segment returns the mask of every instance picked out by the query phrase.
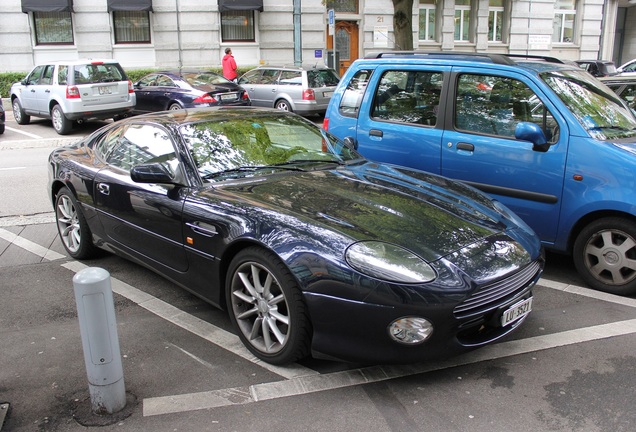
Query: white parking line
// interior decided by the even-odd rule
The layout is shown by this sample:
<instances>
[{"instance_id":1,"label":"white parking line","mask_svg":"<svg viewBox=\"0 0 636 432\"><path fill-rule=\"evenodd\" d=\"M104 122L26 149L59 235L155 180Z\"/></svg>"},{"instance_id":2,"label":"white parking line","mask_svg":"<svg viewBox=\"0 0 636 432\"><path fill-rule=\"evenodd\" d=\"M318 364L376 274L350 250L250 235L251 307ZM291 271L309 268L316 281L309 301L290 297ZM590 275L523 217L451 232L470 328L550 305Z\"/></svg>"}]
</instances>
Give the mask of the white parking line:
<instances>
[{"instance_id":1,"label":"white parking line","mask_svg":"<svg viewBox=\"0 0 636 432\"><path fill-rule=\"evenodd\" d=\"M264 368L282 376L285 380L235 388L143 399L143 416L150 416L250 403L381 381L439 370L553 348L636 333L636 319L594 326L485 346L475 351L443 361L407 365L385 366L376 366L323 374L296 364L280 367L263 362L256 358L246 349L237 336L189 314L111 276L111 285L114 292L125 297L158 316ZM541 278L538 285L553 289L636 308L636 299L622 297ZM63 256L0 228L0 237L35 254L47 259L58 259ZM77 261L71 261L61 265L74 273L88 267Z\"/></svg>"},{"instance_id":2,"label":"white parking line","mask_svg":"<svg viewBox=\"0 0 636 432\"><path fill-rule=\"evenodd\" d=\"M43 139L43 137L38 135L22 131L23 130L13 128L11 127L5 126L6 129L10 131L18 133L32 138L39 139Z\"/></svg>"}]
</instances>

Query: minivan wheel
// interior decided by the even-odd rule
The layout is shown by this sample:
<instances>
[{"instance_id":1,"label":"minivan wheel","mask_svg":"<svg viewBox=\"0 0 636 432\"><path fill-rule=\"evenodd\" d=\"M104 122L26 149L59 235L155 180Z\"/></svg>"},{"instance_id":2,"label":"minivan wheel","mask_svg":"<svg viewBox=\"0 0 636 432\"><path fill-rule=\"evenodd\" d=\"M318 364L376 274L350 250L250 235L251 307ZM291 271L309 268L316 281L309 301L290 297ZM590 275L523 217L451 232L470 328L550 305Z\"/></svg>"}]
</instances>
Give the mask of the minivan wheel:
<instances>
[{"instance_id":1,"label":"minivan wheel","mask_svg":"<svg viewBox=\"0 0 636 432\"><path fill-rule=\"evenodd\" d=\"M632 221L616 217L598 219L585 227L578 236L575 242L573 250L573 261L578 272L591 287L597 290L619 295L628 295L636 293L636 226Z\"/></svg>"},{"instance_id":2,"label":"minivan wheel","mask_svg":"<svg viewBox=\"0 0 636 432\"><path fill-rule=\"evenodd\" d=\"M64 114L62 109L59 105L55 105L51 111L51 118L53 126L56 132L61 135L66 135L72 130L73 122L67 119Z\"/></svg>"},{"instance_id":3,"label":"minivan wheel","mask_svg":"<svg viewBox=\"0 0 636 432\"><path fill-rule=\"evenodd\" d=\"M289 112L293 112L292 108L288 101L281 99L282 100L278 100L275 104L275 108L280 110Z\"/></svg>"},{"instance_id":4,"label":"minivan wheel","mask_svg":"<svg viewBox=\"0 0 636 432\"><path fill-rule=\"evenodd\" d=\"M13 114L15 119L17 123L21 125L25 125L30 123L30 116L26 114L22 108L20 103L18 99L16 98L15 98L12 103Z\"/></svg>"}]
</instances>

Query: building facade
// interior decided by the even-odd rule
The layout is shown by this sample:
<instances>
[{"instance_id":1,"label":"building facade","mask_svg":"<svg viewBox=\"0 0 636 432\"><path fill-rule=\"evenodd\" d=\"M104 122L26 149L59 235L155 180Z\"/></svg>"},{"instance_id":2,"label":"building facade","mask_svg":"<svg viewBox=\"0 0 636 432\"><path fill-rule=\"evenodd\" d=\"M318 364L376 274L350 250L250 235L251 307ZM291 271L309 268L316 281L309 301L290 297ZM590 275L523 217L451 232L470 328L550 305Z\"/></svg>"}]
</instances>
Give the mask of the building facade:
<instances>
[{"instance_id":1,"label":"building facade","mask_svg":"<svg viewBox=\"0 0 636 432\"><path fill-rule=\"evenodd\" d=\"M243 67L265 64L316 63L336 64L341 73L354 60L373 51L401 49L394 43L392 0L3 0L0 5L0 71L27 71L38 63L83 58L115 58L126 68L212 67L220 65L226 47L231 47L238 64ZM412 10L414 47L421 50L486 52L556 56L565 59L610 59L618 64L636 58L636 27L624 25L636 20L636 0L414 0Z\"/></svg>"}]
</instances>

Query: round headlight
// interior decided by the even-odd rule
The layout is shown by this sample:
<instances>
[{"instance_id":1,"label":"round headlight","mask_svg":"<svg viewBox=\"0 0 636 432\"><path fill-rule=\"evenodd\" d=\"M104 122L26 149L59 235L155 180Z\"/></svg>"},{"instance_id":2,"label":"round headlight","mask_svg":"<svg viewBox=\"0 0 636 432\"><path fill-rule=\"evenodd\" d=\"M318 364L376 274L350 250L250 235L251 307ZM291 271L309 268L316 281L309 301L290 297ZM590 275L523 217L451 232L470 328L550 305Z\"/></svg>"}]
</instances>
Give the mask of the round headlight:
<instances>
[{"instance_id":1,"label":"round headlight","mask_svg":"<svg viewBox=\"0 0 636 432\"><path fill-rule=\"evenodd\" d=\"M382 280L401 283L423 283L432 281L437 277L433 268L425 261L413 253L397 245L376 241L363 241L351 245L345 252L346 261L351 267L364 274Z\"/></svg>"},{"instance_id":2,"label":"round headlight","mask_svg":"<svg viewBox=\"0 0 636 432\"><path fill-rule=\"evenodd\" d=\"M396 320L391 323L388 328L389 334L393 340L400 343L410 345L414 345L422 343L432 335L433 330L433 326L427 319L416 317L404 317Z\"/></svg>"}]
</instances>

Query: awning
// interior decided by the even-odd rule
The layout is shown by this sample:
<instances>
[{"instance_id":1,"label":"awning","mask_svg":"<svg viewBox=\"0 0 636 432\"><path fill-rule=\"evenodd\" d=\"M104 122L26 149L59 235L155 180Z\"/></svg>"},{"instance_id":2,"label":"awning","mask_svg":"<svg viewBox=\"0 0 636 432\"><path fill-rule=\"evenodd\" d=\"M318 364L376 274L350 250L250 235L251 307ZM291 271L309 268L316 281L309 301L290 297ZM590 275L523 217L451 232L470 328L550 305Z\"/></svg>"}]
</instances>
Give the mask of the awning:
<instances>
[{"instance_id":1,"label":"awning","mask_svg":"<svg viewBox=\"0 0 636 432\"><path fill-rule=\"evenodd\" d=\"M263 0L218 0L219 10L223 12L226 11L235 11L254 10L263 11Z\"/></svg>"},{"instance_id":2,"label":"awning","mask_svg":"<svg viewBox=\"0 0 636 432\"><path fill-rule=\"evenodd\" d=\"M152 0L107 0L107 7L108 12L115 11L153 11L152 4Z\"/></svg>"},{"instance_id":3,"label":"awning","mask_svg":"<svg viewBox=\"0 0 636 432\"><path fill-rule=\"evenodd\" d=\"M73 12L73 0L21 0L22 12L26 13L33 12Z\"/></svg>"}]
</instances>

